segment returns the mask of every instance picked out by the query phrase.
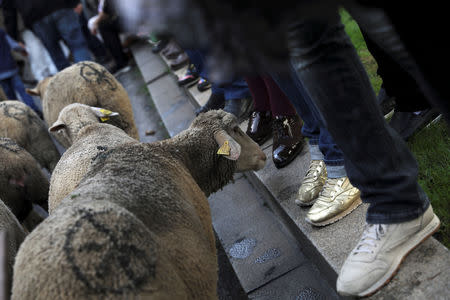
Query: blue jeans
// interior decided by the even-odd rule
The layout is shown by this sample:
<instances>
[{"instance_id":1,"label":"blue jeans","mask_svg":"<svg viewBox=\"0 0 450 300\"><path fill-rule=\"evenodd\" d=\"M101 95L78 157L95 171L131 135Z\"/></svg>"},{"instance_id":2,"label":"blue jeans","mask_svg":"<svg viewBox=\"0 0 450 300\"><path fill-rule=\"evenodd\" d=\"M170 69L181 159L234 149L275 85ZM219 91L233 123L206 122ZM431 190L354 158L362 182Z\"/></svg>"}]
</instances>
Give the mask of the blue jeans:
<instances>
[{"instance_id":1,"label":"blue jeans","mask_svg":"<svg viewBox=\"0 0 450 300\"><path fill-rule=\"evenodd\" d=\"M0 80L0 84L2 87L7 97L12 100L17 99L15 92L16 91L20 96L22 101L36 112L40 112L40 110L36 105L32 97L26 93L25 88L21 79L19 75L16 73L15 75L9 78L2 80Z\"/></svg>"},{"instance_id":2,"label":"blue jeans","mask_svg":"<svg viewBox=\"0 0 450 300\"><path fill-rule=\"evenodd\" d=\"M233 81L229 83L220 85L213 83L210 91L214 94L224 94L225 100L247 98L251 96L250 92L248 88L247 84L244 79L240 78ZM207 79L208 75L206 65L206 51L198 50L194 49L190 49L185 51L189 57L190 61L195 67L199 75L203 78Z\"/></svg>"},{"instance_id":3,"label":"blue jeans","mask_svg":"<svg viewBox=\"0 0 450 300\"><path fill-rule=\"evenodd\" d=\"M345 32L336 8L322 19L318 19L291 23L288 37L292 63L300 80L318 108L331 135L344 154L345 167L352 184L360 189L363 201L370 204L367 213L367 223L397 223L409 221L421 215L429 205L429 200L417 182L418 169L416 161L404 142L386 123L377 104L375 94L362 64L349 38Z\"/></svg>"},{"instance_id":4,"label":"blue jeans","mask_svg":"<svg viewBox=\"0 0 450 300\"><path fill-rule=\"evenodd\" d=\"M344 157L342 152L333 140L325 126L320 113L302 84L297 77L293 68L289 74L271 74L272 77L287 96L295 108L298 114L304 122L302 129L302 134L309 138L309 148L312 160L322 160L326 163L328 178L337 178L347 176L344 165Z\"/></svg>"},{"instance_id":5,"label":"blue jeans","mask_svg":"<svg viewBox=\"0 0 450 300\"><path fill-rule=\"evenodd\" d=\"M50 55L58 70L61 70L71 65L70 63L66 58L58 42L62 38L72 53L75 62L78 62L92 59L84 37L82 33L77 14L71 9L60 9L45 17L37 21L33 25L33 30L38 37L40 38Z\"/></svg>"}]
</instances>

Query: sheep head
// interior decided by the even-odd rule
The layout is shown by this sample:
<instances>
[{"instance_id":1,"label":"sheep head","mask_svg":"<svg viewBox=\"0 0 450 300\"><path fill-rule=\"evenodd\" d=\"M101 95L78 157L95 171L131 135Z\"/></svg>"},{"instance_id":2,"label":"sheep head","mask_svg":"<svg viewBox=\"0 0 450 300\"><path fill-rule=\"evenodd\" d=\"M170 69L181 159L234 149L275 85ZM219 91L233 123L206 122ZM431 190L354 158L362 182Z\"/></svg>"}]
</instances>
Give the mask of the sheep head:
<instances>
[{"instance_id":1,"label":"sheep head","mask_svg":"<svg viewBox=\"0 0 450 300\"><path fill-rule=\"evenodd\" d=\"M62 135L68 140L71 145L77 137L81 129L89 125L90 125L106 121L111 117L117 116L120 114L101 108L88 106L88 105L77 103L73 103L63 108L59 114L58 120L49 128L49 132L57 132Z\"/></svg>"},{"instance_id":2,"label":"sheep head","mask_svg":"<svg viewBox=\"0 0 450 300\"><path fill-rule=\"evenodd\" d=\"M257 143L252 140L249 136L240 129L236 118L231 114L221 110L210 111L200 115L194 121L191 126L191 128L205 129L205 130L213 133L213 136L217 144L217 154L227 159L236 161L236 172L242 172L252 170L259 170L263 168L266 160L266 156Z\"/></svg>"},{"instance_id":3,"label":"sheep head","mask_svg":"<svg viewBox=\"0 0 450 300\"><path fill-rule=\"evenodd\" d=\"M37 85L37 86L31 89L27 88L26 91L29 95L39 96L39 97L43 98L46 90L49 83L52 78L52 76L42 79Z\"/></svg>"}]
</instances>

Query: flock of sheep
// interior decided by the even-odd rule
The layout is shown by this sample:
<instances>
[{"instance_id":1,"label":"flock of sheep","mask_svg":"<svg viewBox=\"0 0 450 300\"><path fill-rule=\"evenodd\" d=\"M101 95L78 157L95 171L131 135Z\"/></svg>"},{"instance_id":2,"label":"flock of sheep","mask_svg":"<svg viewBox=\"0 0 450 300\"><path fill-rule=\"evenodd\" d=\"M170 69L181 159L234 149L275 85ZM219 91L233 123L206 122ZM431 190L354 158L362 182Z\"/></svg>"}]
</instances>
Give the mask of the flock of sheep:
<instances>
[{"instance_id":1,"label":"flock of sheep","mask_svg":"<svg viewBox=\"0 0 450 300\"><path fill-rule=\"evenodd\" d=\"M19 101L0 101L0 214L0 240L5 239L2 259L6 265L1 289L15 299L216 299L217 271L216 249L207 197L231 181L235 172L260 169L264 166L266 157L259 147L240 129L234 117L222 111L212 111L198 116L187 130L170 139L152 143L139 142L130 101L124 88L104 67L91 62L80 62L41 82L30 93L41 96L45 123L29 108ZM61 157L50 137L50 133L67 149ZM50 181L41 168L46 168L51 175Z\"/></svg>"}]
</instances>

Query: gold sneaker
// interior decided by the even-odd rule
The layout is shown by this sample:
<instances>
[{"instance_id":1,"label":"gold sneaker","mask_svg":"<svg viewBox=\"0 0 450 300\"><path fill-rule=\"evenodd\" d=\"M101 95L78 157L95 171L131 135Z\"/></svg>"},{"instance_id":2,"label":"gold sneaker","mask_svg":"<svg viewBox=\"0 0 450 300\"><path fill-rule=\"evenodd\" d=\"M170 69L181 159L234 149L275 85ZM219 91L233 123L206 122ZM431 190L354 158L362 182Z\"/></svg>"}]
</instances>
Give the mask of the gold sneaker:
<instances>
[{"instance_id":1,"label":"gold sneaker","mask_svg":"<svg viewBox=\"0 0 450 300\"><path fill-rule=\"evenodd\" d=\"M327 176L326 166L323 160L312 160L309 169L306 174L300 187L298 192L297 199L295 199L295 204L302 206L309 206L313 204L315 200L319 195L320 191L322 190L326 180Z\"/></svg>"},{"instance_id":2,"label":"gold sneaker","mask_svg":"<svg viewBox=\"0 0 450 300\"><path fill-rule=\"evenodd\" d=\"M316 201L307 214L306 221L316 226L324 226L336 222L351 212L361 204L360 192L357 188L353 187L348 178L349 177L341 177L339 178L328 178L326 181L322 191Z\"/></svg>"}]
</instances>

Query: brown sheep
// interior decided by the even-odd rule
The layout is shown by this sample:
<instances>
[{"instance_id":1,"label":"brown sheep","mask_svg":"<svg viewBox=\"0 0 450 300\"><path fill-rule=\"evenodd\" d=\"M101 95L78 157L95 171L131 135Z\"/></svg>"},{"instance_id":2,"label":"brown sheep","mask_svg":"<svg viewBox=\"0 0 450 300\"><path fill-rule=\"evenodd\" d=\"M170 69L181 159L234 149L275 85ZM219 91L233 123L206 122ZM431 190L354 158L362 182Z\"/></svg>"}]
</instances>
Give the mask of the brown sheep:
<instances>
[{"instance_id":1,"label":"brown sheep","mask_svg":"<svg viewBox=\"0 0 450 300\"><path fill-rule=\"evenodd\" d=\"M27 90L28 93L40 96L42 101L44 119L49 126L53 124L57 119L61 110L66 106L72 103L81 103L96 107L100 107L120 113L120 118L112 119L108 122L122 129L130 136L139 140L138 132L134 120L133 112L129 98L123 86L102 66L93 62L84 61L73 65L63 70L55 75L40 82L36 88ZM69 147L66 137L60 135L56 135L57 140L65 147Z\"/></svg>"},{"instance_id":2,"label":"brown sheep","mask_svg":"<svg viewBox=\"0 0 450 300\"><path fill-rule=\"evenodd\" d=\"M52 140L48 132L45 124L31 108L19 101L13 101L8 101L0 102L0 137L6 137L12 139L20 146L26 150L39 162L41 166L52 172L60 158L60 154Z\"/></svg>"},{"instance_id":3,"label":"brown sheep","mask_svg":"<svg viewBox=\"0 0 450 300\"><path fill-rule=\"evenodd\" d=\"M234 117L222 111L212 111L198 116L189 128L171 139L149 144L132 142L113 147L94 157L90 168L76 189L67 196L50 216L30 234L19 251L16 261L13 285L13 299L51 299L55 298L74 299L145 299L217 299L217 262L215 242L207 196L220 189L232 179L235 172L260 169L264 166L266 157L257 144L241 131ZM97 202L104 203L109 202L129 211L149 230L150 242L144 240L129 251L127 240L121 242L123 238L131 238L135 226L130 226L128 230L119 228L126 223L105 217L104 223L98 222L91 209L85 205ZM161 272L149 273L147 255L142 251L153 248L158 250L151 255L156 263L167 258L167 263L160 263ZM87 228L95 227L104 235L111 233L107 238L92 234L80 226L78 214L86 214ZM178 283L160 288L165 273L176 274ZM136 268L134 264L140 260L145 260L141 268ZM130 277L137 278L137 274L143 275L129 284ZM75 234L81 236L76 240L72 239ZM89 251L99 252L90 256ZM113 265L111 260L120 261Z\"/></svg>"},{"instance_id":4,"label":"brown sheep","mask_svg":"<svg viewBox=\"0 0 450 300\"><path fill-rule=\"evenodd\" d=\"M49 183L36 160L25 150L18 145L13 140L6 138L0 138L0 197L15 215L20 222L23 222L29 215L33 208L33 203L37 204L47 210L47 201L48 197Z\"/></svg>"}]
</instances>

